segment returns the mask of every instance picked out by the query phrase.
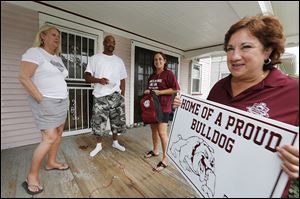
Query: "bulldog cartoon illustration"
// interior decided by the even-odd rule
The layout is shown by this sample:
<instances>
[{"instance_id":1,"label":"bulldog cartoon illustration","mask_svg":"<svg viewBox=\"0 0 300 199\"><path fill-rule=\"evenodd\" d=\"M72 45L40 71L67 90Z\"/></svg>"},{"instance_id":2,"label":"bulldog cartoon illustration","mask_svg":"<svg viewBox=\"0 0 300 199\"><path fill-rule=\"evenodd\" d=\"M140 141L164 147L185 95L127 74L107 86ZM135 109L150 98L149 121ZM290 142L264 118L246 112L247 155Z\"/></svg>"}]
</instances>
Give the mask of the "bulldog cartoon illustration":
<instances>
[{"instance_id":1,"label":"bulldog cartoon illustration","mask_svg":"<svg viewBox=\"0 0 300 199\"><path fill-rule=\"evenodd\" d=\"M213 155L214 151L212 147L207 144L203 139L196 136L188 137L190 138L183 139L181 135L178 135L178 140L171 144L170 151L174 158L177 159L182 168L198 176L199 176L199 180L201 184L201 191L205 196L210 198L214 196L215 192L215 187L216 177L214 172L215 170L215 160Z\"/></svg>"}]
</instances>

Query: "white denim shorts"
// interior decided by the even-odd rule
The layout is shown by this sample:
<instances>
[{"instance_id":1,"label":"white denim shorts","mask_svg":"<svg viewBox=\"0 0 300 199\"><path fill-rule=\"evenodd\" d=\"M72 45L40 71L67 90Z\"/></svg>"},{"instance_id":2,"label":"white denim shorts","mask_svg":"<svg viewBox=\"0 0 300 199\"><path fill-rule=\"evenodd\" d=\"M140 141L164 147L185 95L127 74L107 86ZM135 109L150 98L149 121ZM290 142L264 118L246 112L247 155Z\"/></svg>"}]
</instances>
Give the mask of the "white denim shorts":
<instances>
[{"instance_id":1,"label":"white denim shorts","mask_svg":"<svg viewBox=\"0 0 300 199\"><path fill-rule=\"evenodd\" d=\"M68 108L69 106L69 100L68 98L64 99L59 99L44 97L42 101L39 103L33 98L29 95L29 101L35 121L37 126L40 130L44 130L58 127L66 121Z\"/></svg>"}]
</instances>

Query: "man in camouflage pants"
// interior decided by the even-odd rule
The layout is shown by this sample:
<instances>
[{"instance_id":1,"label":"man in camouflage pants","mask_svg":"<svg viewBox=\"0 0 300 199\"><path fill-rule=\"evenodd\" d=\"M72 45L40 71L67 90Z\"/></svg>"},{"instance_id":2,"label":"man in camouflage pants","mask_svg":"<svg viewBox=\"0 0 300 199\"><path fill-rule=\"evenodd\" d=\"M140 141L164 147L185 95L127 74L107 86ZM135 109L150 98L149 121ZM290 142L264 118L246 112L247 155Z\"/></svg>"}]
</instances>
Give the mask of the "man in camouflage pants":
<instances>
[{"instance_id":1,"label":"man in camouflage pants","mask_svg":"<svg viewBox=\"0 0 300 199\"><path fill-rule=\"evenodd\" d=\"M110 35L105 37L103 42L104 48L104 52L95 55L91 57L85 70L84 77L87 82L95 84L93 94L94 95L93 102L93 107L91 125L93 134L96 135L97 140L97 144L94 150L90 152L90 156L94 156L102 150L102 137L110 132L106 127L109 118L111 130L113 134L113 147L121 151L125 151L125 147L120 145L118 142L118 134L122 134L126 132L125 103L124 94L125 96L125 79L127 76L125 66L121 58L113 54L115 47L115 40L113 36Z\"/></svg>"}]
</instances>

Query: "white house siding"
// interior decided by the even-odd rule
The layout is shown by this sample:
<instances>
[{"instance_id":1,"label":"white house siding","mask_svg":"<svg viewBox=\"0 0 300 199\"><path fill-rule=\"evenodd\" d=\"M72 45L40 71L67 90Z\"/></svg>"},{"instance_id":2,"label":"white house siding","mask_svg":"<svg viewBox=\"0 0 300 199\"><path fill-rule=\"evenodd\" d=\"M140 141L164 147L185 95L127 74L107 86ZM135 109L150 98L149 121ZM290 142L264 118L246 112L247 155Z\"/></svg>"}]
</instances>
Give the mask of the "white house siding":
<instances>
[{"instance_id":1,"label":"white house siding","mask_svg":"<svg viewBox=\"0 0 300 199\"><path fill-rule=\"evenodd\" d=\"M224 56L222 57L212 57L211 66L211 73L210 78L211 76L210 83L210 90L216 82L221 79L221 74L225 74L230 73L227 66L226 57Z\"/></svg>"},{"instance_id":2,"label":"white house siding","mask_svg":"<svg viewBox=\"0 0 300 199\"><path fill-rule=\"evenodd\" d=\"M20 65L20 60L22 55L28 48L32 46L35 34L38 28L38 13L21 7L1 2L1 80L1 150L3 149L26 145L39 142L41 138L39 131L36 127L32 114L28 104L26 92L18 80Z\"/></svg>"},{"instance_id":3,"label":"white house siding","mask_svg":"<svg viewBox=\"0 0 300 199\"><path fill-rule=\"evenodd\" d=\"M210 80L211 76L211 58L209 57L210 58L201 59L200 62L202 70L201 83L201 96L199 97L206 99L208 95L211 88L211 84Z\"/></svg>"},{"instance_id":4,"label":"white house siding","mask_svg":"<svg viewBox=\"0 0 300 199\"><path fill-rule=\"evenodd\" d=\"M181 58L180 65L180 71L178 71L179 77L179 81L178 79L180 86L182 94L183 93L190 94L191 82L191 78L190 80L191 74L191 69L190 71L191 65L191 60L189 60Z\"/></svg>"}]
</instances>

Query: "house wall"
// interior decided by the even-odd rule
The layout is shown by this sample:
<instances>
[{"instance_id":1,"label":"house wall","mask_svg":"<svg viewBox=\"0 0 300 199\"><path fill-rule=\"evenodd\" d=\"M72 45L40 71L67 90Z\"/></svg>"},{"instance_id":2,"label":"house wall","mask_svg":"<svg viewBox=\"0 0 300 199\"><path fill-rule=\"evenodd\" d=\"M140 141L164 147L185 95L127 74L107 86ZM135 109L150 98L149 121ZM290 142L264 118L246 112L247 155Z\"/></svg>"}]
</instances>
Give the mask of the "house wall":
<instances>
[{"instance_id":1,"label":"house wall","mask_svg":"<svg viewBox=\"0 0 300 199\"><path fill-rule=\"evenodd\" d=\"M180 89L181 94L182 93L190 94L191 83L190 79L191 75L191 60L189 60L181 58L180 61L180 71L178 71L178 74L180 74L178 81L179 81L181 91Z\"/></svg>"},{"instance_id":2,"label":"house wall","mask_svg":"<svg viewBox=\"0 0 300 199\"><path fill-rule=\"evenodd\" d=\"M200 60L200 63L202 67L201 85L201 98L206 99L208 95L211 88L210 80L211 78L211 58L209 57L210 58L205 58Z\"/></svg>"},{"instance_id":3,"label":"house wall","mask_svg":"<svg viewBox=\"0 0 300 199\"><path fill-rule=\"evenodd\" d=\"M35 35L38 29L38 13L21 7L1 2L1 80L1 149L2 149L26 145L35 143L40 141L41 137L39 131L36 127L27 99L27 93L19 82L18 78L20 67L20 60L22 55L28 48L32 46Z\"/></svg>"},{"instance_id":4,"label":"house wall","mask_svg":"<svg viewBox=\"0 0 300 199\"><path fill-rule=\"evenodd\" d=\"M230 73L227 66L226 57L224 56L222 57L213 57L211 63L211 73L210 78L211 76L210 83L210 88L209 90L213 87L215 83L221 79L221 74L224 73Z\"/></svg>"}]
</instances>

